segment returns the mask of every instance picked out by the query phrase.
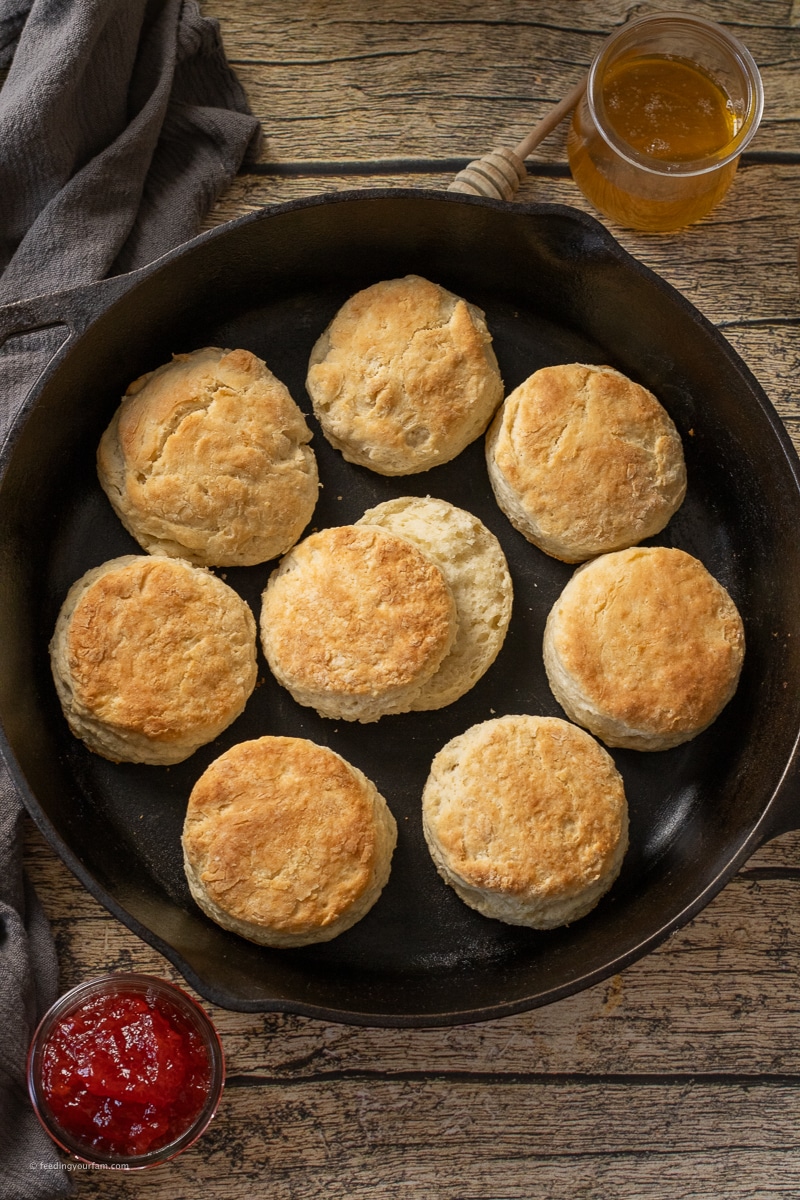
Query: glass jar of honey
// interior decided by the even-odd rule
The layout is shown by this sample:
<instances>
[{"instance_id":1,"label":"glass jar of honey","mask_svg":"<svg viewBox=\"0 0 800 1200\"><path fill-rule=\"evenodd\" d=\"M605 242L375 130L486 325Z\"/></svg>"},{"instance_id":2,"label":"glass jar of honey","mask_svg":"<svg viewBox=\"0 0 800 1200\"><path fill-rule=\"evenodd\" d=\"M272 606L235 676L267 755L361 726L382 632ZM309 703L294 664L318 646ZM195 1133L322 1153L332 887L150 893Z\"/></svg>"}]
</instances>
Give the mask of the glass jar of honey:
<instances>
[{"instance_id":1,"label":"glass jar of honey","mask_svg":"<svg viewBox=\"0 0 800 1200\"><path fill-rule=\"evenodd\" d=\"M665 231L681 228L704 217L726 192L736 171L740 155L757 130L763 110L763 88L758 69L749 51L723 28L702 18L683 14L661 13L631 22L607 39L591 66L584 95L576 107L568 138L568 155L573 179L587 198L603 214L625 226L642 230Z\"/></svg>"}]
</instances>

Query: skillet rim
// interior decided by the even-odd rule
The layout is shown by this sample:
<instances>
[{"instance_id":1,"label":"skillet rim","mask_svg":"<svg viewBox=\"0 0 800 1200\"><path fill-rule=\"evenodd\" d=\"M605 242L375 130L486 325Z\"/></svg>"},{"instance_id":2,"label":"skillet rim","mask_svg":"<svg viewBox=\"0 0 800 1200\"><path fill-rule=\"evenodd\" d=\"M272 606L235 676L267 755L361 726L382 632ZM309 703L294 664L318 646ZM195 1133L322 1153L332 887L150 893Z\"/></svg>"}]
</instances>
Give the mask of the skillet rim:
<instances>
[{"instance_id":1,"label":"skillet rim","mask_svg":"<svg viewBox=\"0 0 800 1200\"><path fill-rule=\"evenodd\" d=\"M0 731L0 749L28 811L47 841L90 893L131 930L163 954L199 992L213 1002L236 1011L268 1012L283 1011L350 1024L422 1028L447 1026L502 1017L547 1004L591 986L647 954L705 907L760 844L779 833L800 826L800 811L789 815L781 809L793 776L797 775L800 738L799 729L777 785L738 850L692 901L631 948L592 971L542 995L448 1013L401 1014L343 1011L300 1001L236 999L205 982L176 950L131 914L99 884L49 822L21 772L3 727ZM51 307L61 297L64 303L77 302L76 326L27 394L0 455L0 488L10 464L19 433L45 385L93 322L127 297L136 286L188 256L201 252L207 243L229 236L244 225L271 220L299 209L358 201L430 200L541 216L554 215L575 222L597 238L604 252L657 287L715 342L717 348L745 381L779 445L800 495L800 461L786 429L754 374L716 327L674 287L622 247L598 220L579 210L560 204L507 202L425 189L376 188L317 194L257 210L225 223L172 250L137 272L40 299ZM30 309L37 305L35 300L22 302Z\"/></svg>"}]
</instances>

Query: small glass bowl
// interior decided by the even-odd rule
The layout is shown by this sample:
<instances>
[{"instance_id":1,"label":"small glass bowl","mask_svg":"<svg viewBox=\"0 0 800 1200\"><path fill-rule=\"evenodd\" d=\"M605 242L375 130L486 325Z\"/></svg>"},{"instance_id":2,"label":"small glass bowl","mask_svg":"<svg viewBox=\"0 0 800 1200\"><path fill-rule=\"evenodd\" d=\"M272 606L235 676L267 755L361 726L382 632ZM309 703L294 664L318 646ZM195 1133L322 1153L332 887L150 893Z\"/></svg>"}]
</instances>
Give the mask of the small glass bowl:
<instances>
[{"instance_id":1,"label":"small glass bowl","mask_svg":"<svg viewBox=\"0 0 800 1200\"><path fill-rule=\"evenodd\" d=\"M720 25L691 14L662 12L628 22L607 39L591 65L585 92L574 112L566 146L573 179L588 200L604 215L625 226L648 231L673 231L703 218L725 194L732 182L741 154L757 131L764 108L763 86L756 63L747 48ZM733 128L728 143L702 157L670 159L637 150L617 133L605 104L605 85L619 66L650 57L686 63L707 76L726 97Z\"/></svg>"},{"instance_id":2,"label":"small glass bowl","mask_svg":"<svg viewBox=\"0 0 800 1200\"><path fill-rule=\"evenodd\" d=\"M208 1127L218 1107L225 1080L224 1055L218 1034L206 1013L185 991L168 981L139 973L115 973L83 983L64 994L46 1013L35 1032L29 1051L27 1065L28 1090L37 1117L52 1140L75 1159L94 1166L133 1170L159 1165L175 1157L194 1143ZM202 1068L202 1091L198 1078L197 1101L186 1114L186 1127L172 1129L164 1142L143 1153L104 1149L91 1144L60 1122L48 1097L47 1079L52 1073L52 1065L48 1065L65 1025L74 1020L85 1022L86 1014L98 1011L98 1006L122 997L144 1002L149 1010L159 1014L184 1047L190 1046L199 1063L204 1049L207 1060L207 1074ZM105 1053L98 1043L90 1043L91 1033L84 1022L80 1044L87 1052ZM101 1131L109 1111L100 1112L101 1103L92 1099L98 1110L96 1125ZM108 1046L108 1027L98 1035ZM70 1051L77 1042L76 1037L69 1037ZM174 1115L175 1105L164 1104Z\"/></svg>"}]
</instances>

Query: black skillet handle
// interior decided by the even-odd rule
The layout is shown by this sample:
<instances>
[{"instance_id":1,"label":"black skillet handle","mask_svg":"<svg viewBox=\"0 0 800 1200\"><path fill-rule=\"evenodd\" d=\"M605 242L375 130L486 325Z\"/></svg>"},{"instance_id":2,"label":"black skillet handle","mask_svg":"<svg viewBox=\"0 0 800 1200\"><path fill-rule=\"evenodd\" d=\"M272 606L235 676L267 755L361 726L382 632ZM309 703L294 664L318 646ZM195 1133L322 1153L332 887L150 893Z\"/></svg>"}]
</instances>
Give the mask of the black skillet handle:
<instances>
[{"instance_id":1,"label":"black skillet handle","mask_svg":"<svg viewBox=\"0 0 800 1200\"><path fill-rule=\"evenodd\" d=\"M133 272L58 292L41 295L0 306L0 347L11 337L54 326L66 326L69 336L76 336L83 332L90 322L101 313L115 300L130 289L140 276L141 272Z\"/></svg>"},{"instance_id":2,"label":"black skillet handle","mask_svg":"<svg viewBox=\"0 0 800 1200\"><path fill-rule=\"evenodd\" d=\"M71 289L34 297L0 307L0 379L5 375L2 371L4 355L9 362L13 356L14 339L23 335L52 330L54 337L45 341L22 368L15 366L10 373L11 386L5 389L17 411L7 413L9 422L14 419L37 380L57 357L66 351L69 344L82 334L91 322L134 285L140 273L135 272Z\"/></svg>"}]
</instances>

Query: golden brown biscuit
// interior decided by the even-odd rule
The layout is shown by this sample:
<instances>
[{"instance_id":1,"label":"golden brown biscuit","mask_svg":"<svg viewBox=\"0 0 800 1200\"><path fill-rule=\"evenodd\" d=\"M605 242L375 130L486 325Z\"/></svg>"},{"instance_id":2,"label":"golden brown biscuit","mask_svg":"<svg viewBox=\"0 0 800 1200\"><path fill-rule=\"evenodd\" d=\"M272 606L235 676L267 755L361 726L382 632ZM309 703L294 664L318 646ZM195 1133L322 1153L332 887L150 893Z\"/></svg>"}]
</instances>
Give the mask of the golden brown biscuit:
<instances>
[{"instance_id":1,"label":"golden brown biscuit","mask_svg":"<svg viewBox=\"0 0 800 1200\"><path fill-rule=\"evenodd\" d=\"M511 615L513 589L505 557L498 541L476 516L441 499L411 496L387 501L366 512L356 525L376 525L411 542L439 567L453 595L458 616L458 631L451 649L432 677L420 689L411 703L411 711L438 709L453 702L473 687L494 661L503 645Z\"/></svg>"},{"instance_id":2,"label":"golden brown biscuit","mask_svg":"<svg viewBox=\"0 0 800 1200\"><path fill-rule=\"evenodd\" d=\"M309 521L317 500L318 480L315 456L308 444L311 435L302 414L284 385L272 375L264 362L245 350L227 351L212 347L174 356L172 362L134 381L101 439L97 459L99 480L122 523L147 552L182 558L199 566L252 565L279 556L293 545Z\"/></svg>"},{"instance_id":3,"label":"golden brown biscuit","mask_svg":"<svg viewBox=\"0 0 800 1200\"><path fill-rule=\"evenodd\" d=\"M202 910L219 925L255 942L276 947L292 947L330 940L359 921L375 903L388 879L397 826L383 798L364 774L331 750L300 738L276 736L240 743L212 763L196 783L189 800L182 839L185 870L191 893Z\"/></svg>"},{"instance_id":4,"label":"golden brown biscuit","mask_svg":"<svg viewBox=\"0 0 800 1200\"><path fill-rule=\"evenodd\" d=\"M483 311L424 278L411 276L380 282L357 293L344 304L312 349L306 386L326 438L346 459L384 475L402 475L420 472L452 459L484 431L504 392Z\"/></svg>"},{"instance_id":5,"label":"golden brown biscuit","mask_svg":"<svg viewBox=\"0 0 800 1200\"><path fill-rule=\"evenodd\" d=\"M611 745L643 750L664 750L693 738L713 722L736 691L744 655L744 632L741 618L729 594L696 558L677 548L639 547L603 556L581 567L574 575L547 617L544 641L544 659L551 690L569 717Z\"/></svg>"},{"instance_id":6,"label":"golden brown biscuit","mask_svg":"<svg viewBox=\"0 0 800 1200\"><path fill-rule=\"evenodd\" d=\"M446 744L433 761L423 795L423 829L429 849L440 874L464 902L485 915L508 923L544 929L562 925L585 915L607 891L619 873L628 842L628 814L623 782L609 754L587 733L558 718L514 714L475 725Z\"/></svg>"},{"instance_id":7,"label":"golden brown biscuit","mask_svg":"<svg viewBox=\"0 0 800 1200\"><path fill-rule=\"evenodd\" d=\"M628 547L660 532L683 501L687 486L682 444L673 422L653 394L610 367L570 364L541 368L509 394L487 433L487 467L498 503L516 529L546 553L567 562L580 562L602 553Z\"/></svg>"},{"instance_id":8,"label":"golden brown biscuit","mask_svg":"<svg viewBox=\"0 0 800 1200\"><path fill-rule=\"evenodd\" d=\"M340 526L314 533L295 546L272 574L263 595L260 625L263 649L272 672L298 703L316 708L322 716L370 722L388 713L407 712L418 690L438 669L453 644L457 629L457 613L453 597L441 570L411 543L376 527Z\"/></svg>"},{"instance_id":9,"label":"golden brown biscuit","mask_svg":"<svg viewBox=\"0 0 800 1200\"><path fill-rule=\"evenodd\" d=\"M256 628L251 610L232 589L209 572L179 560L144 556L123 556L87 572L70 589L63 603L50 646L51 664L57 692L71 731L105 759L160 765L180 762L218 735L241 713L256 683Z\"/></svg>"}]
</instances>

